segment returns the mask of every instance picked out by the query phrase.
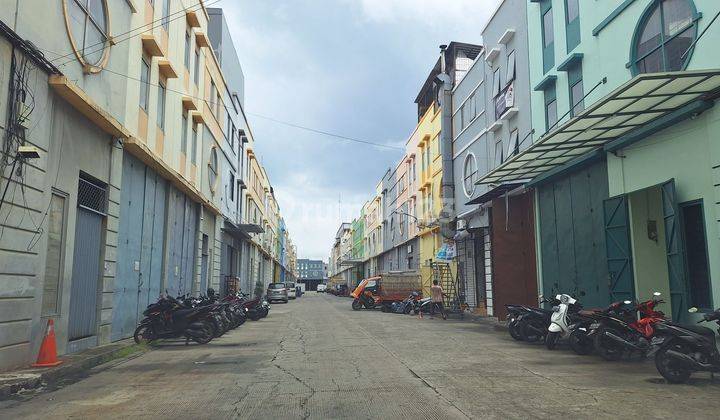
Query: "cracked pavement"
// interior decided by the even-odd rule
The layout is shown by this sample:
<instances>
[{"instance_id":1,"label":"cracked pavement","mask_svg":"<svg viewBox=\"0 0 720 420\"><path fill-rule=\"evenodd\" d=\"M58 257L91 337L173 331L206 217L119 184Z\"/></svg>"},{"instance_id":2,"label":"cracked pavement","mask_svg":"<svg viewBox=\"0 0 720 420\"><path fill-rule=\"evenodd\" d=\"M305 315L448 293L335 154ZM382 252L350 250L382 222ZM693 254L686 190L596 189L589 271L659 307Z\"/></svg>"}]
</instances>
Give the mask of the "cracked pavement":
<instances>
[{"instance_id":1,"label":"cracked pavement","mask_svg":"<svg viewBox=\"0 0 720 420\"><path fill-rule=\"evenodd\" d=\"M541 346L515 342L505 332L495 331L489 323L434 319L352 310L348 299L310 293L288 304L273 305L268 318L247 324L210 344L185 346L183 342L163 342L156 351L93 369L85 378L52 391L39 392L13 401L0 402L0 418L268 418L272 419L367 418L540 418L563 417L586 418L717 418L720 407L720 378L713 383L707 374L696 374L688 385L674 386L664 384L651 361L605 362L595 356L577 356L563 348L550 353Z\"/></svg>"}]
</instances>

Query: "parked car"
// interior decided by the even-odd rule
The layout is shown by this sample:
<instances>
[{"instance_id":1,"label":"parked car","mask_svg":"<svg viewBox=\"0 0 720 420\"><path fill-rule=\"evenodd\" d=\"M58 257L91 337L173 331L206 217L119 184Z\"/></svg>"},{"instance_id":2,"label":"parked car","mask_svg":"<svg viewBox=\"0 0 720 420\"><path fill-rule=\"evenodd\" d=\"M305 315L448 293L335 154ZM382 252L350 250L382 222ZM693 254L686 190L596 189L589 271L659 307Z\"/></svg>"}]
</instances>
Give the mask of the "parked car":
<instances>
[{"instance_id":1,"label":"parked car","mask_svg":"<svg viewBox=\"0 0 720 420\"><path fill-rule=\"evenodd\" d=\"M327 285L325 284L318 284L316 290L317 293L325 293L327 288Z\"/></svg>"},{"instance_id":2,"label":"parked car","mask_svg":"<svg viewBox=\"0 0 720 420\"><path fill-rule=\"evenodd\" d=\"M287 281L286 286L288 297L290 299L296 299L297 295L296 287L294 282L288 282Z\"/></svg>"},{"instance_id":3,"label":"parked car","mask_svg":"<svg viewBox=\"0 0 720 420\"><path fill-rule=\"evenodd\" d=\"M272 283L268 285L267 294L267 298L268 302L281 301L287 303L289 299L289 296L287 288L286 283Z\"/></svg>"}]
</instances>

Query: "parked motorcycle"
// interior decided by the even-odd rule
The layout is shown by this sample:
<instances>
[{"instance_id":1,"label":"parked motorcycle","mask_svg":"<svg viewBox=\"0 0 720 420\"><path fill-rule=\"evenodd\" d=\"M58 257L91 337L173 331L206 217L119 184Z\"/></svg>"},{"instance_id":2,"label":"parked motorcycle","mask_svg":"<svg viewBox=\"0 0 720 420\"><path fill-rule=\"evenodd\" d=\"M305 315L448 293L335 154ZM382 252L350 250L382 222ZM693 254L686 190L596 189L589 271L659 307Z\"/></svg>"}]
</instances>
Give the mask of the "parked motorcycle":
<instances>
[{"instance_id":1,"label":"parked motorcycle","mask_svg":"<svg viewBox=\"0 0 720 420\"><path fill-rule=\"evenodd\" d=\"M557 343L560 338L568 338L571 333L570 327L572 314L577 313L581 308L576 299L569 295L565 294L559 294L554 298L561 303L552 308L553 312L550 317L550 323L545 338L546 347L551 351L556 347Z\"/></svg>"},{"instance_id":2,"label":"parked motorcycle","mask_svg":"<svg viewBox=\"0 0 720 420\"><path fill-rule=\"evenodd\" d=\"M143 342L149 343L157 339L185 337L187 342L192 340L200 344L206 344L213 339L213 328L208 318L211 308L207 307L186 308L182 302L169 296L160 298L156 303L149 305L143 313L145 317L139 324L134 333L134 341L139 344Z\"/></svg>"},{"instance_id":3,"label":"parked motorcycle","mask_svg":"<svg viewBox=\"0 0 720 420\"><path fill-rule=\"evenodd\" d=\"M523 311L519 313L514 322L514 327L522 341L531 342L536 342L544 338L549 328L553 311L547 309L536 307L523 306ZM554 306L559 305L559 301L553 298L548 299L541 295L540 297L540 303L548 303Z\"/></svg>"},{"instance_id":4,"label":"parked motorcycle","mask_svg":"<svg viewBox=\"0 0 720 420\"><path fill-rule=\"evenodd\" d=\"M401 302L393 302L390 307L392 313L403 314L411 314L415 308L416 301L418 300L420 296L418 292L413 291L408 297Z\"/></svg>"},{"instance_id":5,"label":"parked motorcycle","mask_svg":"<svg viewBox=\"0 0 720 420\"><path fill-rule=\"evenodd\" d=\"M363 291L359 296L353 300L352 305L352 310L358 310L363 308L370 309L374 309L376 305L375 300L372 295L369 291Z\"/></svg>"},{"instance_id":6,"label":"parked motorcycle","mask_svg":"<svg viewBox=\"0 0 720 420\"><path fill-rule=\"evenodd\" d=\"M508 314L507 319L507 324L509 333L513 339L520 341L524 340L520 334L518 325L518 321L523 313L528 312L524 305L509 304L504 305Z\"/></svg>"},{"instance_id":7,"label":"parked motorcycle","mask_svg":"<svg viewBox=\"0 0 720 420\"><path fill-rule=\"evenodd\" d=\"M592 324L589 336L593 336L596 352L603 358L610 361L620 360L626 352L630 355L637 353L642 357L646 357L651 349L651 341L655 333L654 327L657 323L665 320L664 314L654 309L658 304L665 302L659 298L660 293L655 291L653 299L641 303L637 303L632 307L618 314L602 314L597 321ZM633 304L629 301L624 301L628 306ZM636 319L639 311L640 319Z\"/></svg>"},{"instance_id":8,"label":"parked motorcycle","mask_svg":"<svg viewBox=\"0 0 720 420\"><path fill-rule=\"evenodd\" d=\"M668 382L673 384L684 383L689 379L693 372L710 372L715 373L720 372L720 354L717 348L715 333L711 328L698 325L684 325L671 322L659 323L655 326L658 334L662 334L664 341L655 356L655 362L657 370ZM703 319L697 323L714 322L720 327L720 308L713 312L704 314ZM690 308L689 312L693 313L697 312L697 308Z\"/></svg>"},{"instance_id":9,"label":"parked motorcycle","mask_svg":"<svg viewBox=\"0 0 720 420\"><path fill-rule=\"evenodd\" d=\"M612 313L617 315L622 309L624 302L615 302L605 308L601 309L580 310L571 316L571 325L569 325L570 334L568 338L568 342L572 350L579 355L587 355L592 353L594 349L594 341L592 337L588 335L591 330L591 325L604 315Z\"/></svg>"}]
</instances>

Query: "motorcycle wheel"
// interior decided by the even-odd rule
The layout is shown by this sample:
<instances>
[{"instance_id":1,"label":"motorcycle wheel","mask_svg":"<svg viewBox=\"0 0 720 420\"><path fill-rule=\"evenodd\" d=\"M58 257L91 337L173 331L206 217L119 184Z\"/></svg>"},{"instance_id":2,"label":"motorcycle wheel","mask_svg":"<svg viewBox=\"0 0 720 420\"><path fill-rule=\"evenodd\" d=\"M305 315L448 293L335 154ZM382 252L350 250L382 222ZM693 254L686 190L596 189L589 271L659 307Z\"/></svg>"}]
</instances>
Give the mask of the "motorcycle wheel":
<instances>
[{"instance_id":1,"label":"motorcycle wheel","mask_svg":"<svg viewBox=\"0 0 720 420\"><path fill-rule=\"evenodd\" d=\"M542 325L536 320L530 320L528 321L523 321L518 327L521 337L523 341L530 342L537 342L543 338L544 334L538 331L543 331L548 328L543 324Z\"/></svg>"},{"instance_id":2,"label":"motorcycle wheel","mask_svg":"<svg viewBox=\"0 0 720 420\"><path fill-rule=\"evenodd\" d=\"M570 346L575 353L579 355L587 355L592 353L594 344L592 340L587 337L585 332L577 330L574 330L569 337L569 342Z\"/></svg>"},{"instance_id":3,"label":"motorcycle wheel","mask_svg":"<svg viewBox=\"0 0 720 420\"><path fill-rule=\"evenodd\" d=\"M412 308L413 309L411 305L406 305L403 311L404 314L408 315L412 312Z\"/></svg>"},{"instance_id":4,"label":"motorcycle wheel","mask_svg":"<svg viewBox=\"0 0 720 420\"><path fill-rule=\"evenodd\" d=\"M258 321L261 317L261 315L255 311L250 311L248 314L249 319L253 321Z\"/></svg>"},{"instance_id":5,"label":"motorcycle wheel","mask_svg":"<svg viewBox=\"0 0 720 420\"><path fill-rule=\"evenodd\" d=\"M560 333L556 332L548 332L545 338L545 344L548 350L553 350L556 348L560 335Z\"/></svg>"},{"instance_id":6,"label":"motorcycle wheel","mask_svg":"<svg viewBox=\"0 0 720 420\"><path fill-rule=\"evenodd\" d=\"M205 322L203 327L200 331L196 332L189 337L194 341L199 344L206 344L210 342L214 337L212 330L212 326L207 322Z\"/></svg>"},{"instance_id":7,"label":"motorcycle wheel","mask_svg":"<svg viewBox=\"0 0 720 420\"><path fill-rule=\"evenodd\" d=\"M683 353L688 353L691 351L680 344L670 343L663 347L655 354L655 364L658 371L668 383L677 384L685 383L690 378L692 371L685 368L676 360L667 354L667 351L671 349Z\"/></svg>"},{"instance_id":8,"label":"motorcycle wheel","mask_svg":"<svg viewBox=\"0 0 720 420\"><path fill-rule=\"evenodd\" d=\"M508 324L508 329L510 336L514 339L518 341L523 341L523 339L519 332L518 323L517 321L513 321Z\"/></svg>"},{"instance_id":9,"label":"motorcycle wheel","mask_svg":"<svg viewBox=\"0 0 720 420\"><path fill-rule=\"evenodd\" d=\"M611 339L605 336L606 328L600 328L596 333L594 340L594 347L597 353L604 359L608 361L617 361L621 359L623 355L623 349L620 347ZM622 334L617 331L610 329L606 330L621 336Z\"/></svg>"},{"instance_id":10,"label":"motorcycle wheel","mask_svg":"<svg viewBox=\"0 0 720 420\"><path fill-rule=\"evenodd\" d=\"M375 303L374 299L370 298L365 302L364 306L368 309L375 309Z\"/></svg>"},{"instance_id":11,"label":"motorcycle wheel","mask_svg":"<svg viewBox=\"0 0 720 420\"><path fill-rule=\"evenodd\" d=\"M217 319L213 317L212 321L210 321L211 327L211 331L213 335L213 337L217 338L221 336L225 333L222 323L217 320Z\"/></svg>"},{"instance_id":12,"label":"motorcycle wheel","mask_svg":"<svg viewBox=\"0 0 720 420\"><path fill-rule=\"evenodd\" d=\"M269 312L269 311L267 308L263 308L261 312L261 318L264 318L268 316Z\"/></svg>"},{"instance_id":13,"label":"motorcycle wheel","mask_svg":"<svg viewBox=\"0 0 720 420\"><path fill-rule=\"evenodd\" d=\"M139 325L136 329L134 333L134 340L138 345L143 343L148 344L156 339L156 335L151 325Z\"/></svg>"},{"instance_id":14,"label":"motorcycle wheel","mask_svg":"<svg viewBox=\"0 0 720 420\"><path fill-rule=\"evenodd\" d=\"M358 299L354 299L352 303L352 309L355 310L359 310L362 308L362 304Z\"/></svg>"}]
</instances>

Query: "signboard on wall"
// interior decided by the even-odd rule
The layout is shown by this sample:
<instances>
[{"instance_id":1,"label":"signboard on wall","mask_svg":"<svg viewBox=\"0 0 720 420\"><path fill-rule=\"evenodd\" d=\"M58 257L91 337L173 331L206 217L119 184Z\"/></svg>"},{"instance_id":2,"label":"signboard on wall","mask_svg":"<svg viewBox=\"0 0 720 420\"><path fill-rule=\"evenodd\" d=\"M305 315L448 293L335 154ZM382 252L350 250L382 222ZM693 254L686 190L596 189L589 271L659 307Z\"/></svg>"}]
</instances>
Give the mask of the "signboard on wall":
<instances>
[{"instance_id":1,"label":"signboard on wall","mask_svg":"<svg viewBox=\"0 0 720 420\"><path fill-rule=\"evenodd\" d=\"M504 114L506 110L514 106L514 83L510 83L505 89L498 94L495 99L495 118L498 119Z\"/></svg>"}]
</instances>

